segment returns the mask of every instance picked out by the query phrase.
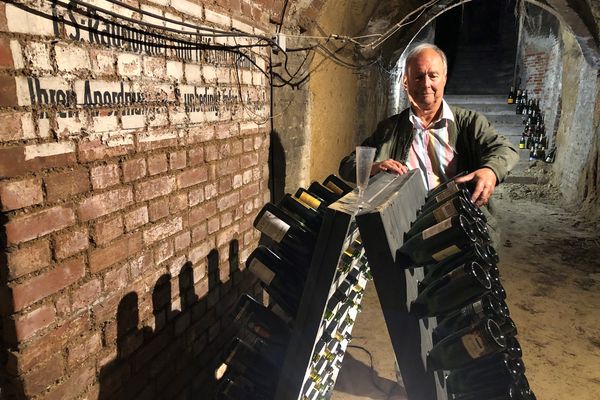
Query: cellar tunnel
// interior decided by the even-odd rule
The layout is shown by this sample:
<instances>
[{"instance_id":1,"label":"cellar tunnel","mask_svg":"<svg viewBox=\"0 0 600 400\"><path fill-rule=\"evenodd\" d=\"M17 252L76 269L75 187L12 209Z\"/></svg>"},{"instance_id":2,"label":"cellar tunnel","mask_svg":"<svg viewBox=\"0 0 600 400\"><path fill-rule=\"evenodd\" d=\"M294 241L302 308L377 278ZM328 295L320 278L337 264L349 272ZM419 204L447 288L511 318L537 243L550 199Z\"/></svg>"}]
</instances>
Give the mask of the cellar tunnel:
<instances>
[{"instance_id":1,"label":"cellar tunnel","mask_svg":"<svg viewBox=\"0 0 600 400\"><path fill-rule=\"evenodd\" d=\"M253 225L263 206L338 171L339 161L372 132L379 121L409 106L401 87L402 67L407 49L421 42L435 43L448 54L449 81L446 90L447 102L483 112L498 130L518 146L524 119L506 101L511 88L525 90L538 101L545 118L549 159L529 160L530 152L521 150L519 163L499 189L500 209L509 235L500 243L512 266L546 253L550 258L507 271L508 293L523 293L514 306L517 319L532 321L523 333L532 351L533 387L546 394L583 399L594 394L600 380L592 367L598 359L598 224L600 213L600 5L596 0L223 0L4 0L0 2L0 272L0 399L213 399L218 383L215 374L235 333L231 313L242 293L267 300L259 280L246 267L246 261L265 237ZM394 361L378 312L380 304L372 293L364 314L369 316L357 336L382 330L374 339L374 369L381 367L382 385L396 385ZM334 394L333 400L388 398L389 393L346 384L374 373L366 360L354 352L348 356L350 374ZM564 378L550 367L563 364L559 372L581 370L581 377ZM556 335L536 330L538 325L561 327ZM554 308L562 312L553 319L539 319ZM570 353L565 337L579 340ZM564 364L555 359L553 351L562 352Z\"/></svg>"}]
</instances>

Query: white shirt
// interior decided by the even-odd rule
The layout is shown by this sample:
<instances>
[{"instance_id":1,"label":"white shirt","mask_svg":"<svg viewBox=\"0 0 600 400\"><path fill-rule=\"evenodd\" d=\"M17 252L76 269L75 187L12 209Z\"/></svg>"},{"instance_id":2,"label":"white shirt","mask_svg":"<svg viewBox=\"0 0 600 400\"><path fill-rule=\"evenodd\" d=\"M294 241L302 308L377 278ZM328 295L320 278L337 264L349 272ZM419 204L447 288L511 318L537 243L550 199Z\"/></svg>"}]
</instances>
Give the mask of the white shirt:
<instances>
[{"instance_id":1,"label":"white shirt","mask_svg":"<svg viewBox=\"0 0 600 400\"><path fill-rule=\"evenodd\" d=\"M407 163L407 167L411 170L419 167L423 181L427 190L431 190L440 183L452 177L456 174L456 167L455 157L457 154L455 150L448 142L448 121L454 121L454 116L445 100L442 100L442 110L440 118L431 122L426 128L421 119L415 115L411 108L409 111L409 119L413 126L414 138L410 148Z\"/></svg>"}]
</instances>

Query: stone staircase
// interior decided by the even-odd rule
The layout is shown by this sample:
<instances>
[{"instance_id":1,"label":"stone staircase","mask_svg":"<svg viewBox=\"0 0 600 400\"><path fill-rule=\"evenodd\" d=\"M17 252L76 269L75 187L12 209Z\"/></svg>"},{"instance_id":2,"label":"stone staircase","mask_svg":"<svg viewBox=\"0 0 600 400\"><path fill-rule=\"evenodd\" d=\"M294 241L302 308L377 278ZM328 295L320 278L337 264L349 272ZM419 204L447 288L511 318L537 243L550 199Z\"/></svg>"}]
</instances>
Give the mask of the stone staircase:
<instances>
[{"instance_id":1,"label":"stone staircase","mask_svg":"<svg viewBox=\"0 0 600 400\"><path fill-rule=\"evenodd\" d=\"M451 94L444 97L448 104L480 112L485 115L499 133L505 136L514 144L518 147L522 132L524 128L523 122L523 116L515 114L515 105L506 103L507 94L497 95L467 95ZM511 172L511 174L506 178L505 183L535 184L545 182L539 182L533 177L523 176L523 172L529 167L529 150L519 150L520 154L520 161Z\"/></svg>"}]
</instances>

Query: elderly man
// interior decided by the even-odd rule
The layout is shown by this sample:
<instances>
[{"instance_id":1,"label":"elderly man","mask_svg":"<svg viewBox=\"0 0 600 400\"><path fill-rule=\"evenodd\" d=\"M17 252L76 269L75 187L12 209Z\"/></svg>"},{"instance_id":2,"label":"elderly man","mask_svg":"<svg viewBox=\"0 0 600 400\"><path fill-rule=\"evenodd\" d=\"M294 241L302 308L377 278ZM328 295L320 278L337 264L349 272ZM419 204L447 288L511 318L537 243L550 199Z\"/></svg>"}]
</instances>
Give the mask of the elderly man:
<instances>
[{"instance_id":1,"label":"elderly man","mask_svg":"<svg viewBox=\"0 0 600 400\"><path fill-rule=\"evenodd\" d=\"M381 171L403 174L410 170L419 168L427 190L465 170L471 172L457 178L457 182L473 181L472 200L479 206L487 204L497 184L501 182L519 159L518 150L505 138L497 134L485 117L479 113L447 105L443 98L447 75L446 55L436 45L422 44L409 51L404 68L403 84L411 106L402 112L380 122L375 132L364 141L363 145L377 148L376 158L371 172L372 176ZM345 179L355 182L355 155L353 153L343 159L340 165L340 175Z\"/></svg>"}]
</instances>

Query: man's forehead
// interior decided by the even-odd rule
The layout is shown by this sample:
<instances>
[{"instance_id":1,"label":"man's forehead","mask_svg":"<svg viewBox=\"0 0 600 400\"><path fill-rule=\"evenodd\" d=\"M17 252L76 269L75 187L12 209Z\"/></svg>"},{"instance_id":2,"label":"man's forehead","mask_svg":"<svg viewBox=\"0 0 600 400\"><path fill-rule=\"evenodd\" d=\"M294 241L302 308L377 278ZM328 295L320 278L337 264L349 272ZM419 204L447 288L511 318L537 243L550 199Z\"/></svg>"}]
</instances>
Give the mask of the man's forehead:
<instances>
[{"instance_id":1,"label":"man's forehead","mask_svg":"<svg viewBox=\"0 0 600 400\"><path fill-rule=\"evenodd\" d=\"M409 69L426 70L430 70L436 68L436 67L443 68L443 62L441 56L437 52L424 50L413 57L409 60L407 65Z\"/></svg>"}]
</instances>

